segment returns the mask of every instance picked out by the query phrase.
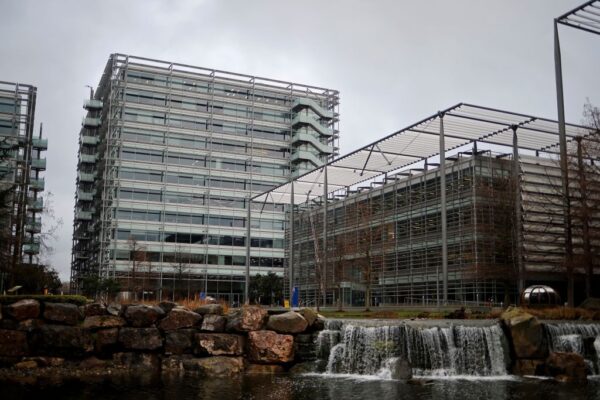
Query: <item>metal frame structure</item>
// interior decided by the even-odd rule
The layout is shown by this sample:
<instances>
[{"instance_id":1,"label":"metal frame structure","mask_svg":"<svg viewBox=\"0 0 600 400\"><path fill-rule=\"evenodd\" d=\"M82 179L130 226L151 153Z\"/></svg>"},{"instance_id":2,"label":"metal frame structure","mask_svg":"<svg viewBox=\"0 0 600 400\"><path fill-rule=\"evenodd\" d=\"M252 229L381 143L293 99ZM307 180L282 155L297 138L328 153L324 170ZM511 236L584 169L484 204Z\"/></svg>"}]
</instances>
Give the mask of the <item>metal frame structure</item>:
<instances>
[{"instance_id":1,"label":"metal frame structure","mask_svg":"<svg viewBox=\"0 0 600 400\"><path fill-rule=\"evenodd\" d=\"M557 108L560 140L559 145L561 160L561 167L562 185L564 196L563 200L564 212L565 246L565 254L564 261L566 265L573 265L573 245L571 219L569 188L569 182L567 160L567 144L563 85L561 51L558 26L559 24L595 34L600 35L600 0L591 0L562 15L554 20L554 51L555 73L557 100ZM568 277L570 288L568 292L572 296L574 292L573 285L574 283L572 277ZM573 306L573 299L571 296L568 300L569 305Z\"/></svg>"},{"instance_id":2,"label":"metal frame structure","mask_svg":"<svg viewBox=\"0 0 600 400\"><path fill-rule=\"evenodd\" d=\"M138 237L139 245L151 260L153 272L139 273L152 281L152 288L167 288L178 278L173 257L185 257L185 280L192 283L191 292L204 291L213 296L230 295L232 303L249 299L246 276L253 272L275 272L282 277L284 249L252 244L257 240L284 241L284 209L258 207L251 210L249 198L296 175L319 166L337 154L339 92L330 89L121 54L112 54L98 87L84 103L87 114L81 128L72 259L72 287L79 290L83 277L90 274L127 280L131 279L132 260L125 257L127 242L120 231L152 232L153 239ZM149 190L160 197L141 201L121 195L122 190ZM124 175L131 169L142 168L161 177L155 182ZM187 204L166 199L173 194L197 196ZM235 226L212 222L214 216L235 219ZM250 224L256 222L260 233L248 240ZM190 177L190 182L171 179L174 175ZM229 206L215 199L220 196L232 200ZM241 239L246 247L229 243L233 239ZM222 287L230 287L226 293L219 292L219 281ZM152 214L152 220L146 219L140 213ZM273 228L266 227L267 220L273 221ZM226 180L233 185L214 184ZM154 139L142 139L142 135L151 135ZM178 217L185 214L187 223ZM229 263L220 261L229 256ZM271 260L272 266L262 265Z\"/></svg>"},{"instance_id":3,"label":"metal frame structure","mask_svg":"<svg viewBox=\"0 0 600 400\"><path fill-rule=\"evenodd\" d=\"M523 174L522 167L524 157L531 156L535 157L543 152L554 153L555 146L559 141L559 124L553 120L468 104L460 103L368 145L328 163L324 166L253 198L257 202L274 202L309 208L314 204L318 209L325 204L335 205L338 200L362 195L362 190L372 193L393 182L413 179L414 171L429 170L432 166L437 167L438 180L436 186L439 198L440 254L439 266L441 270L442 287L436 295L440 304L446 304L451 300L448 296L448 227L447 214L449 201L444 200L448 184L444 181L448 175L446 160L454 154L468 152L475 155L486 146L492 149L506 149L513 159L512 175L517 174L513 179L520 180ZM565 126L565 135L569 140L590 135L588 128L570 124ZM517 266L517 280L519 289L523 287L524 254L517 253L514 261ZM323 214L323 237L314 239L332 238L329 232L331 213ZM290 254L291 260L288 270L292 272L291 277L297 276L299 257L294 254ZM520 189L515 192L513 209L521 211L522 206ZM515 235L517 249L523 249L522 234ZM299 224L293 227L294 243L297 243ZM523 223L523 216L516 215L516 225ZM332 249L323 247L323 257ZM294 211L294 221L298 220L298 211ZM300 251L290 246L290 253ZM430 178L423 177L424 181L433 182ZM330 180L324 179L326 170ZM290 282L290 289L294 286L295 282Z\"/></svg>"},{"instance_id":4,"label":"metal frame structure","mask_svg":"<svg viewBox=\"0 0 600 400\"><path fill-rule=\"evenodd\" d=\"M47 149L47 140L42 138L42 130L40 125L39 137L34 137L34 120L37 92L37 88L32 85L0 81L0 141L4 151L10 156L0 164L0 184L4 187L9 186L13 187L12 199L9 205L12 210L9 216L10 221L1 221L2 229L7 229L8 237L3 235L5 242L0 244L1 250L4 254L10 254L10 263L5 259L7 268L10 264L14 268L24 262L33 264L36 256L40 251L41 218L37 215L43 211L43 200L39 193L44 190L44 180L41 174L46 168L46 162L41 153ZM0 293L4 281L0 279Z\"/></svg>"}]
</instances>

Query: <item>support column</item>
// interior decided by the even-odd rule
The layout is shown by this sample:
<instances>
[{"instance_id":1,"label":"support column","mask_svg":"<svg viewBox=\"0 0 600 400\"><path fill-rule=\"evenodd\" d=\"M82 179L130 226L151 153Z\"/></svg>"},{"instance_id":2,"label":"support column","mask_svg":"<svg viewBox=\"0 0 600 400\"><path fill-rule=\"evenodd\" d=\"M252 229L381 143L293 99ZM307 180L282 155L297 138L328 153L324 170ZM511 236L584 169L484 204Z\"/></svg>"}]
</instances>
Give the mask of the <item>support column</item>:
<instances>
[{"instance_id":1,"label":"support column","mask_svg":"<svg viewBox=\"0 0 600 400\"><path fill-rule=\"evenodd\" d=\"M324 174L323 197L324 202L323 215L323 248L322 261L321 280L320 284L322 287L318 289L320 290L324 289L325 285L326 276L327 270L327 257L328 253L327 248L328 222L327 224L328 202L328 184L327 165L325 165L323 169L324 169ZM323 295L323 303L325 303L325 299ZM323 291L321 294L324 295Z\"/></svg>"},{"instance_id":2,"label":"support column","mask_svg":"<svg viewBox=\"0 0 600 400\"><path fill-rule=\"evenodd\" d=\"M439 169L440 177L440 203L441 207L442 249L442 263L443 295L442 299L445 306L448 301L448 266L447 231L447 216L446 193L446 177L445 154L445 148L444 127L443 122L444 114L440 111L438 115L440 123L439 142L440 165ZM438 294L438 307L439 305L439 292ZM439 283L438 285L438 292L439 290Z\"/></svg>"},{"instance_id":3,"label":"support column","mask_svg":"<svg viewBox=\"0 0 600 400\"><path fill-rule=\"evenodd\" d=\"M517 283L519 300L524 288L524 275L522 251L522 212L521 195L520 172L520 165L518 145L517 126L512 124L511 128L513 132L513 153L512 176L514 187L514 201L515 217L514 226L515 254L517 270Z\"/></svg>"},{"instance_id":4,"label":"support column","mask_svg":"<svg viewBox=\"0 0 600 400\"><path fill-rule=\"evenodd\" d=\"M574 307L574 278L572 268L572 260L573 256L570 202L568 176L566 134L562 70L561 54L558 29L558 22L555 18L554 23L554 43L555 73L557 97L557 102L559 133L560 155L560 165L561 169L564 215L565 243L565 264L567 275L568 291L568 306Z\"/></svg>"},{"instance_id":5,"label":"support column","mask_svg":"<svg viewBox=\"0 0 600 400\"><path fill-rule=\"evenodd\" d=\"M289 238L289 260L288 264L289 282L289 300L291 305L292 298L294 285L294 267L293 269L294 261L294 229L295 207L294 181L292 179L291 184L290 212L289 229L290 233Z\"/></svg>"},{"instance_id":6,"label":"support column","mask_svg":"<svg viewBox=\"0 0 600 400\"><path fill-rule=\"evenodd\" d=\"M249 305L249 291L250 269L250 257L251 235L251 205L252 201L250 196L248 196L247 207L246 230L246 259L245 278L244 303Z\"/></svg>"}]
</instances>

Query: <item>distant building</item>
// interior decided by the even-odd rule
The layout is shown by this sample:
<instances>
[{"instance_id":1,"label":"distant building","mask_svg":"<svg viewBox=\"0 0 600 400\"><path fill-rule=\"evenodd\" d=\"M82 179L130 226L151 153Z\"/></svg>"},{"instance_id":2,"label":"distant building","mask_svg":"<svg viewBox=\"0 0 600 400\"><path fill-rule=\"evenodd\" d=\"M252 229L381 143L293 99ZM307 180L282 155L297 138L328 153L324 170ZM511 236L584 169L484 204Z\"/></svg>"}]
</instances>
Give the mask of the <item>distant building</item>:
<instances>
[{"instance_id":1,"label":"distant building","mask_svg":"<svg viewBox=\"0 0 600 400\"><path fill-rule=\"evenodd\" d=\"M98 86L84 106L87 112L81 129L72 257L72 288L81 290L85 276L112 277L120 280L124 289L153 292L157 297L199 293L236 302L242 302L246 256L248 198L323 164L337 154L339 93L334 90L118 54L112 54ZM253 229L250 254L251 274L273 272L283 277L285 252L285 216L283 206L268 202L252 206Z\"/></svg>"},{"instance_id":2,"label":"distant building","mask_svg":"<svg viewBox=\"0 0 600 400\"><path fill-rule=\"evenodd\" d=\"M42 156L47 147L47 139L42 138L41 129L38 135L34 133L34 120L37 91L36 87L27 84L0 82L0 191L6 191L6 203L0 211L0 262L2 266L0 284L4 284L11 268L16 267L23 263L37 264L37 256L40 251L41 213L43 209L43 200L41 193L44 189L43 172L46 168L46 159ZM8 288L0 287L0 291Z\"/></svg>"}]
</instances>

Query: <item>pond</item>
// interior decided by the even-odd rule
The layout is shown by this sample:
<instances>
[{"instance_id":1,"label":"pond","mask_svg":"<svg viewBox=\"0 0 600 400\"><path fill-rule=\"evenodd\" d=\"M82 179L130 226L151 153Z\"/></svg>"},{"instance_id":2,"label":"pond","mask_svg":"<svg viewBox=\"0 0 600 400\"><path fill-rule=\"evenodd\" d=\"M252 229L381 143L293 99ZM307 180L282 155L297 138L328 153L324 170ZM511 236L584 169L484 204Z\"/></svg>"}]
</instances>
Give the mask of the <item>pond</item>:
<instances>
[{"instance_id":1,"label":"pond","mask_svg":"<svg viewBox=\"0 0 600 400\"><path fill-rule=\"evenodd\" d=\"M101 400L118 399L138 400L179 399L252 399L299 400L336 399L352 400L409 398L462 400L479 399L523 399L544 398L577 400L582 399L600 399L600 377L594 377L585 385L562 384L549 380L510 377L498 378L461 378L425 379L410 383L363 376L319 375L284 375L269 376L246 376L236 379L210 379L191 376L175 377L139 376L135 378L112 378L97 382L79 383L71 382L31 385L0 383L0 399L26 399L59 398L64 400L87 399Z\"/></svg>"}]
</instances>

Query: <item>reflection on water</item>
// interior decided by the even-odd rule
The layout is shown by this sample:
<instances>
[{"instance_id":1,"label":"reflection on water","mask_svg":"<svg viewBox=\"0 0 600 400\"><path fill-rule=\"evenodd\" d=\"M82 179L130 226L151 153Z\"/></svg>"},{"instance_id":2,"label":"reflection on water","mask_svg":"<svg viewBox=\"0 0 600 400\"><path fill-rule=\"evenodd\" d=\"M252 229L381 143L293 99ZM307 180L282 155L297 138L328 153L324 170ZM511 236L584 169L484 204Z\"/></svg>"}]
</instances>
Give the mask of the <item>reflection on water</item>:
<instances>
[{"instance_id":1,"label":"reflection on water","mask_svg":"<svg viewBox=\"0 0 600 400\"><path fill-rule=\"evenodd\" d=\"M0 382L0 398L5 399L46 398L107 400L112 399L145 400L180 399L273 399L277 400L360 399L442 399L455 400L488 399L492 400L509 399L531 399L544 398L577 400L578 399L600 400L600 379L593 379L586 385L571 385L559 384L549 380L510 379L506 380L479 380L443 379L422 381L410 384L397 381L355 377L307 375L303 376L280 375L247 377L236 379L211 379L195 377L143 377L124 379L115 379L92 383L64 383L32 387Z\"/></svg>"}]
</instances>

